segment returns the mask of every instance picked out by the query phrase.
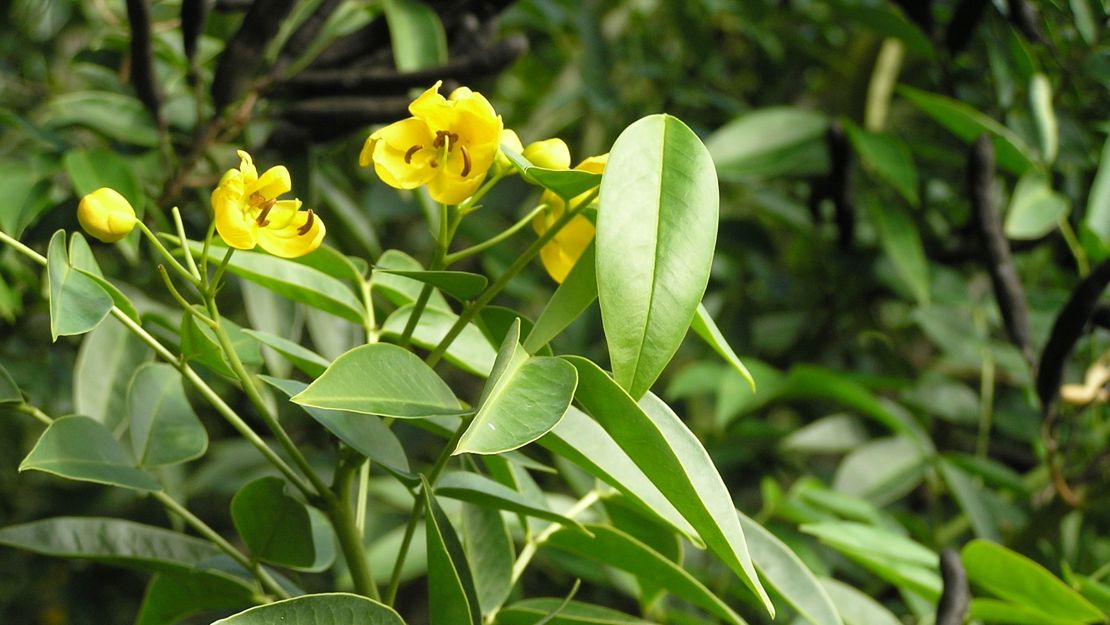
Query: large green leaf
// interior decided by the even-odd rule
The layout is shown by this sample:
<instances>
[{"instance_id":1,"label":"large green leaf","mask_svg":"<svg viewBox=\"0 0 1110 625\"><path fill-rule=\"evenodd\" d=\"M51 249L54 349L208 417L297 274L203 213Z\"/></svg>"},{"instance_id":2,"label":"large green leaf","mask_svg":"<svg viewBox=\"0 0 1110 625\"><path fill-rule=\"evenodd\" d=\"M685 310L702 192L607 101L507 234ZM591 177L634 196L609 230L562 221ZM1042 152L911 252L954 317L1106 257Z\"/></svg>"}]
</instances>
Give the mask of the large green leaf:
<instances>
[{"instance_id":1,"label":"large green leaf","mask_svg":"<svg viewBox=\"0 0 1110 625\"><path fill-rule=\"evenodd\" d=\"M869 595L847 584L831 578L821 578L821 585L836 606L839 613L846 625L903 625L901 621L885 607Z\"/></svg>"},{"instance_id":2,"label":"large green leaf","mask_svg":"<svg viewBox=\"0 0 1110 625\"><path fill-rule=\"evenodd\" d=\"M305 411L333 434L356 451L393 472L407 476L411 475L407 456L397 436L376 416L337 410L324 409L302 406ZM268 376L260 376L263 380L289 397L296 395L308 387L304 382L280 379Z\"/></svg>"},{"instance_id":3,"label":"large green leaf","mask_svg":"<svg viewBox=\"0 0 1110 625\"><path fill-rule=\"evenodd\" d=\"M716 174L708 151L695 134L677 118L655 114L631 124L614 143L601 185L596 239L598 296L615 380L635 398L643 396L675 353L689 328L707 284L716 241L719 199Z\"/></svg>"},{"instance_id":4,"label":"large green leaf","mask_svg":"<svg viewBox=\"0 0 1110 625\"><path fill-rule=\"evenodd\" d=\"M148 474L137 468L133 460L105 426L96 420L82 416L67 416L55 420L44 432L34 447L20 465L20 471L31 470L41 471L69 479L91 482L145 491L155 491L160 489L159 483Z\"/></svg>"},{"instance_id":5,"label":"large green leaf","mask_svg":"<svg viewBox=\"0 0 1110 625\"><path fill-rule=\"evenodd\" d=\"M578 528L583 531L582 525L573 519L552 511L545 503L533 500L501 483L479 474L468 472L454 472L446 475L438 481L435 490L436 495L468 502L496 509L505 510Z\"/></svg>"},{"instance_id":6,"label":"large green leaf","mask_svg":"<svg viewBox=\"0 0 1110 625\"><path fill-rule=\"evenodd\" d=\"M767 583L779 593L805 620L814 625L843 625L840 617L830 598L812 572L786 544L749 517L738 511L753 561Z\"/></svg>"},{"instance_id":7,"label":"large green leaf","mask_svg":"<svg viewBox=\"0 0 1110 625\"><path fill-rule=\"evenodd\" d=\"M774 177L786 174L808 175L822 173L828 168L828 158L823 137L828 127L828 119L824 114L807 109L786 107L773 107L748 112L726 124L707 138L706 144L722 178Z\"/></svg>"},{"instance_id":8,"label":"large green leaf","mask_svg":"<svg viewBox=\"0 0 1110 625\"><path fill-rule=\"evenodd\" d=\"M73 401L75 412L97 420L114 431L124 422L128 413L127 400L127 390L136 369L150 358L150 352L146 345L120 322L113 318L105 321L85 337L77 355L74 368Z\"/></svg>"},{"instance_id":9,"label":"large green leaf","mask_svg":"<svg viewBox=\"0 0 1110 625\"><path fill-rule=\"evenodd\" d=\"M216 621L211 625L273 625L277 623L284 625L405 625L404 621L392 608L362 596L343 593L327 593L302 596L255 607L230 617Z\"/></svg>"},{"instance_id":10,"label":"large green leaf","mask_svg":"<svg viewBox=\"0 0 1110 625\"><path fill-rule=\"evenodd\" d=\"M109 313L113 305L113 299L93 278L75 269L69 262L65 231L59 229L50 239L47 256L47 270L49 285L50 321L52 338L56 341L59 336L83 334L95 328Z\"/></svg>"},{"instance_id":11,"label":"large green leaf","mask_svg":"<svg viewBox=\"0 0 1110 625\"><path fill-rule=\"evenodd\" d=\"M684 569L629 535L613 527L591 524L586 526L590 534L567 528L563 528L553 533L543 545L572 553L578 556L623 570L641 579L646 580L695 605L702 607L714 615L733 625L746 625L745 621L729 606Z\"/></svg>"},{"instance_id":12,"label":"large green leaf","mask_svg":"<svg viewBox=\"0 0 1110 625\"><path fill-rule=\"evenodd\" d=\"M282 478L270 476L257 479L244 485L231 500L231 514L236 530L243 539L254 558L287 567L305 570L321 570L330 564L325 556L329 553L334 557L334 551L327 544L315 545L309 508L286 492L286 484Z\"/></svg>"},{"instance_id":13,"label":"large green leaf","mask_svg":"<svg viewBox=\"0 0 1110 625\"><path fill-rule=\"evenodd\" d=\"M496 349L474 323L468 323L448 348L444 356L447 361L465 371L481 377L488 376L496 359ZM428 307L422 314L412 334L413 343L426 349L433 349L441 342L458 318L453 312ZM392 337L400 337L413 310L413 305L405 305L393 312L381 326L383 336Z\"/></svg>"},{"instance_id":14,"label":"large green leaf","mask_svg":"<svg viewBox=\"0 0 1110 625\"><path fill-rule=\"evenodd\" d=\"M48 556L85 560L161 572L186 573L203 568L205 563L221 555L221 551L211 543L173 531L120 519L89 517L58 517L0 529L0 543L9 546Z\"/></svg>"},{"instance_id":15,"label":"large green leaf","mask_svg":"<svg viewBox=\"0 0 1110 625\"><path fill-rule=\"evenodd\" d=\"M996 596L1034 611L1060 619L1083 623L1104 622L1107 616L1078 593L1039 564L1024 556L995 543L980 539L976 539L967 544L960 553L970 583Z\"/></svg>"},{"instance_id":16,"label":"large green leaf","mask_svg":"<svg viewBox=\"0 0 1110 625\"><path fill-rule=\"evenodd\" d=\"M128 392L128 400L130 420L130 438L133 452L140 466L158 466L182 463L204 455L208 442L206 430L193 410L186 397L180 372L172 366L164 363L148 363L139 368L132 379Z\"/></svg>"},{"instance_id":17,"label":"large green leaf","mask_svg":"<svg viewBox=\"0 0 1110 625\"><path fill-rule=\"evenodd\" d=\"M926 92L906 86L901 86L898 91L916 106L963 141L972 142L984 133L989 135L994 146L999 165L1014 174L1021 175L1036 166L1031 156L1032 150L1015 134L1011 130L965 103L946 97Z\"/></svg>"},{"instance_id":18,"label":"large green leaf","mask_svg":"<svg viewBox=\"0 0 1110 625\"><path fill-rule=\"evenodd\" d=\"M910 539L882 529L858 523L833 521L801 526L801 531L817 536L820 540L899 588L912 591L931 600L939 599L942 587L941 580L937 573L938 557L934 552Z\"/></svg>"},{"instance_id":19,"label":"large green leaf","mask_svg":"<svg viewBox=\"0 0 1110 625\"><path fill-rule=\"evenodd\" d=\"M498 509L465 502L462 507L462 532L466 558L469 563L481 612L486 615L498 610L508 598L512 588L512 569L515 556L511 536Z\"/></svg>"},{"instance_id":20,"label":"large green leaf","mask_svg":"<svg viewBox=\"0 0 1110 625\"><path fill-rule=\"evenodd\" d=\"M579 357L566 357L580 373L576 399L596 419L659 490L683 515L696 530L706 544L758 597L769 612L774 615L774 609L758 579L745 542L743 530L731 502L731 497L715 465L697 438L661 399L649 394L637 403L593 362Z\"/></svg>"},{"instance_id":21,"label":"large green leaf","mask_svg":"<svg viewBox=\"0 0 1110 625\"><path fill-rule=\"evenodd\" d=\"M478 599L470 569L462 546L452 526L435 499L430 486L425 479L423 487L426 507L426 539L428 555L429 625L480 625L482 621Z\"/></svg>"},{"instance_id":22,"label":"large green leaf","mask_svg":"<svg viewBox=\"0 0 1110 625\"><path fill-rule=\"evenodd\" d=\"M849 121L845 126L854 149L867 169L889 184L909 203L915 205L919 204L918 183L918 173L908 146L903 140L893 134L865 131Z\"/></svg>"},{"instance_id":23,"label":"large green leaf","mask_svg":"<svg viewBox=\"0 0 1110 625\"><path fill-rule=\"evenodd\" d=\"M135 307L128 297L117 287L105 278L97 262L93 252L88 242L80 232L74 232L70 238L69 249L69 261L72 267L81 273L93 279L112 299L114 304L133 320L140 321L139 315Z\"/></svg>"},{"instance_id":24,"label":"large green leaf","mask_svg":"<svg viewBox=\"0 0 1110 625\"><path fill-rule=\"evenodd\" d=\"M147 587L139 612L135 620L135 625L165 625L178 622L190 616L206 612L241 610L255 603L256 591L250 584L233 576L209 571L199 572L161 573L154 575Z\"/></svg>"},{"instance_id":25,"label":"large green leaf","mask_svg":"<svg viewBox=\"0 0 1110 625\"><path fill-rule=\"evenodd\" d=\"M439 376L419 358L407 350L391 344L380 343L358 347L337 358L323 375L291 399L304 406L399 418L419 418L465 414L457 398Z\"/></svg>"},{"instance_id":26,"label":"large green leaf","mask_svg":"<svg viewBox=\"0 0 1110 625\"><path fill-rule=\"evenodd\" d=\"M690 328L700 337L747 382L752 392L756 392L756 381L732 348L704 306L699 303Z\"/></svg>"},{"instance_id":27,"label":"large green leaf","mask_svg":"<svg viewBox=\"0 0 1110 625\"><path fill-rule=\"evenodd\" d=\"M520 324L519 320L512 325L503 342L478 404L477 414L460 439L453 454L466 453L493 454L512 450L538 439L552 429L562 417L572 400L577 381L577 373L573 366L559 358L530 356L519 344Z\"/></svg>"},{"instance_id":28,"label":"large green leaf","mask_svg":"<svg viewBox=\"0 0 1110 625\"><path fill-rule=\"evenodd\" d=\"M553 294L523 342L525 350L532 354L537 353L564 330L588 308L597 298L596 261L596 248L592 241Z\"/></svg>"},{"instance_id":29,"label":"large green leaf","mask_svg":"<svg viewBox=\"0 0 1110 625\"><path fill-rule=\"evenodd\" d=\"M567 603L563 599L553 598L534 598L517 602L497 612L496 625L533 625L559 608L558 614L547 625L653 625L650 622L601 606L574 601Z\"/></svg>"},{"instance_id":30,"label":"large green leaf","mask_svg":"<svg viewBox=\"0 0 1110 625\"><path fill-rule=\"evenodd\" d=\"M447 60L447 42L445 32L438 13L420 0L385 0L382 4L389 28L395 66L400 72L408 72L444 64Z\"/></svg>"}]
</instances>

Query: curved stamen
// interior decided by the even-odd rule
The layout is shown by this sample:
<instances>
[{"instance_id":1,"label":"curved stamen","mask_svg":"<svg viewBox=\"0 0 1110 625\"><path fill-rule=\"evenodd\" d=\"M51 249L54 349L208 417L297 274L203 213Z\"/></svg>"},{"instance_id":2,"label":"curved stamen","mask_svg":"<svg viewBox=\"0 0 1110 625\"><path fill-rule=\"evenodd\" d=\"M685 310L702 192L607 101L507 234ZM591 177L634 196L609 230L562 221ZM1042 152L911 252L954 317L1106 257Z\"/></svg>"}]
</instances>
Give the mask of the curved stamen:
<instances>
[{"instance_id":1,"label":"curved stamen","mask_svg":"<svg viewBox=\"0 0 1110 625\"><path fill-rule=\"evenodd\" d=\"M276 203L276 199L272 199L265 202L262 206L259 214L256 220L257 226L264 227L271 223L265 218Z\"/></svg>"},{"instance_id":2,"label":"curved stamen","mask_svg":"<svg viewBox=\"0 0 1110 625\"><path fill-rule=\"evenodd\" d=\"M297 233L302 236L306 235L311 229L314 223L314 213L312 209L307 209L307 213L308 213L306 221L304 225L297 229Z\"/></svg>"},{"instance_id":3,"label":"curved stamen","mask_svg":"<svg viewBox=\"0 0 1110 625\"><path fill-rule=\"evenodd\" d=\"M461 177L467 177L471 170L471 162L469 154L467 148L464 146L460 146L460 148L463 159L464 164L461 173Z\"/></svg>"},{"instance_id":4,"label":"curved stamen","mask_svg":"<svg viewBox=\"0 0 1110 625\"><path fill-rule=\"evenodd\" d=\"M421 145L413 145L405 152L404 157L404 162L407 164L411 164L411 160L414 155L424 147Z\"/></svg>"}]
</instances>

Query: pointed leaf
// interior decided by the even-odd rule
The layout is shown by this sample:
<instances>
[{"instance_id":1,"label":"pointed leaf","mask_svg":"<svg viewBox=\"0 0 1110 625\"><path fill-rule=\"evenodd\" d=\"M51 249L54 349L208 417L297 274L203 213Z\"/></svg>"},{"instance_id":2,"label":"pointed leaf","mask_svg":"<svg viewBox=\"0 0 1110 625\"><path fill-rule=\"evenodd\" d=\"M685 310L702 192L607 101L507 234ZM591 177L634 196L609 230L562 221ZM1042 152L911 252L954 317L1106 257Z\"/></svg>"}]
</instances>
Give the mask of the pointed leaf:
<instances>
[{"instance_id":1,"label":"pointed leaf","mask_svg":"<svg viewBox=\"0 0 1110 625\"><path fill-rule=\"evenodd\" d=\"M435 500L429 485L425 479L423 487L426 507L426 538L428 553L429 625L481 625L481 616L476 591L464 550L446 516Z\"/></svg>"},{"instance_id":2,"label":"pointed leaf","mask_svg":"<svg viewBox=\"0 0 1110 625\"><path fill-rule=\"evenodd\" d=\"M808 109L788 107L770 107L748 112L726 124L707 138L706 144L722 178L772 177L787 174L803 175L824 173L828 166L827 150L824 144L824 135L828 126L828 120L825 114Z\"/></svg>"},{"instance_id":3,"label":"pointed leaf","mask_svg":"<svg viewBox=\"0 0 1110 625\"><path fill-rule=\"evenodd\" d=\"M134 625L164 625L178 622L190 616L206 612L241 610L254 604L256 591L250 584L231 575L208 572L185 572L173 574L165 573L156 574L148 585Z\"/></svg>"},{"instance_id":4,"label":"pointed leaf","mask_svg":"<svg viewBox=\"0 0 1110 625\"><path fill-rule=\"evenodd\" d=\"M312 378L318 378L331 364L327 359L295 342L273 334L254 330L244 329L243 332L276 351L290 361L296 368Z\"/></svg>"},{"instance_id":5,"label":"pointed leaf","mask_svg":"<svg viewBox=\"0 0 1110 625\"><path fill-rule=\"evenodd\" d=\"M502 145L500 149L521 174L524 179L551 191L564 200L568 201L598 186L601 180L602 176L596 173L575 169L566 169L560 170L537 167L521 154L508 146Z\"/></svg>"},{"instance_id":6,"label":"pointed leaf","mask_svg":"<svg viewBox=\"0 0 1110 625\"><path fill-rule=\"evenodd\" d=\"M1046 178L1038 173L1030 173L1021 178L1014 189L1004 222L1004 232L1008 238L1019 239L1037 239L1054 231L1068 214L1070 207L1067 197L1052 190Z\"/></svg>"},{"instance_id":7,"label":"pointed leaf","mask_svg":"<svg viewBox=\"0 0 1110 625\"><path fill-rule=\"evenodd\" d=\"M929 279L928 264L921 239L916 225L906 210L899 205L874 201L869 203L871 216L877 228L882 248L892 264L896 273L919 304L926 305L929 300Z\"/></svg>"},{"instance_id":8,"label":"pointed leaf","mask_svg":"<svg viewBox=\"0 0 1110 625\"><path fill-rule=\"evenodd\" d=\"M731 496L711 459L697 438L663 402L649 393L638 404L595 364L581 357L565 357L579 372L579 383L576 398L613 438L651 481L683 515L697 531L706 544L759 598L773 616L774 609L759 581L745 543L744 534L731 502Z\"/></svg>"},{"instance_id":9,"label":"pointed leaf","mask_svg":"<svg viewBox=\"0 0 1110 625\"><path fill-rule=\"evenodd\" d=\"M869 595L847 584L831 578L821 578L821 585L836 606L839 613L846 625L903 625L901 621L885 607Z\"/></svg>"},{"instance_id":10,"label":"pointed leaf","mask_svg":"<svg viewBox=\"0 0 1110 625\"><path fill-rule=\"evenodd\" d=\"M328 593L302 596L255 607L216 622L211 625L271 625L278 623L285 625L406 625L400 616L391 608L373 600L357 595L342 593Z\"/></svg>"},{"instance_id":11,"label":"pointed leaf","mask_svg":"<svg viewBox=\"0 0 1110 625\"><path fill-rule=\"evenodd\" d=\"M66 248L66 238L64 230L59 230L52 237L48 246L47 269L49 286L50 316L52 338L56 340L58 336L83 334L95 328L109 313L113 305L112 297L91 277L75 269L70 265Z\"/></svg>"},{"instance_id":12,"label":"pointed leaf","mask_svg":"<svg viewBox=\"0 0 1110 625\"><path fill-rule=\"evenodd\" d=\"M900 138L892 134L867 131L848 121L845 126L854 150L859 156L865 167L893 187L896 192L912 205L919 205L918 183L918 174L908 145Z\"/></svg>"},{"instance_id":13,"label":"pointed leaf","mask_svg":"<svg viewBox=\"0 0 1110 625\"><path fill-rule=\"evenodd\" d=\"M433 286L463 302L473 299L484 291L488 283L487 277L479 274L459 271L438 271L416 270L381 269L381 273L388 273L413 279Z\"/></svg>"},{"instance_id":14,"label":"pointed leaf","mask_svg":"<svg viewBox=\"0 0 1110 625\"><path fill-rule=\"evenodd\" d=\"M481 377L488 377L496 357L495 348L475 324L469 323L462 331L449 347L444 357L447 361L465 371ZM412 335L412 342L420 347L431 350L438 345L459 317L448 310L441 310L428 307L422 314ZM401 336L413 309L413 305L405 305L393 312L382 325L381 329L384 336L393 337Z\"/></svg>"},{"instance_id":15,"label":"pointed leaf","mask_svg":"<svg viewBox=\"0 0 1110 625\"><path fill-rule=\"evenodd\" d=\"M398 418L419 418L466 414L448 386L419 358L407 350L391 344L379 343L355 348L336 359L324 374L291 400L296 403L306 406Z\"/></svg>"},{"instance_id":16,"label":"pointed leaf","mask_svg":"<svg viewBox=\"0 0 1110 625\"><path fill-rule=\"evenodd\" d=\"M187 400L180 372L171 365L160 363L148 363L139 368L132 379L128 393L128 401L130 417L130 438L133 452L140 466L150 467L177 464L194 459L204 454L208 443L207 432Z\"/></svg>"},{"instance_id":17,"label":"pointed leaf","mask_svg":"<svg viewBox=\"0 0 1110 625\"><path fill-rule=\"evenodd\" d=\"M101 423L84 416L67 416L55 420L42 435L32 450L20 465L20 471L38 470L65 478L145 491L160 491L160 484L149 475L138 468L121 445Z\"/></svg>"},{"instance_id":18,"label":"pointed leaf","mask_svg":"<svg viewBox=\"0 0 1110 625\"><path fill-rule=\"evenodd\" d=\"M596 238L598 294L615 380L635 398L643 396L675 353L688 329L706 288L716 240L719 198L716 174L708 151L693 132L676 118L656 114L635 122L624 131L613 146L601 186Z\"/></svg>"},{"instance_id":19,"label":"pointed leaf","mask_svg":"<svg viewBox=\"0 0 1110 625\"><path fill-rule=\"evenodd\" d=\"M499 509L464 502L462 509L462 532L467 561L469 562L482 615L489 614L499 609L508 598L512 588L512 569L515 556L511 537Z\"/></svg>"},{"instance_id":20,"label":"pointed leaf","mask_svg":"<svg viewBox=\"0 0 1110 625\"><path fill-rule=\"evenodd\" d=\"M536 321L523 343L525 350L532 354L536 354L553 339L561 333L597 299L596 254L594 242L592 241L556 290Z\"/></svg>"},{"instance_id":21,"label":"pointed leaf","mask_svg":"<svg viewBox=\"0 0 1110 625\"><path fill-rule=\"evenodd\" d=\"M0 364L0 405L9 404L19 404L23 402L23 396L18 386L4 367Z\"/></svg>"},{"instance_id":22,"label":"pointed leaf","mask_svg":"<svg viewBox=\"0 0 1110 625\"><path fill-rule=\"evenodd\" d=\"M513 512L577 528L582 531L586 531L579 522L551 510L546 506L532 500L512 489L480 474L459 471L447 474L437 482L435 489L436 495L464 501L484 506Z\"/></svg>"},{"instance_id":23,"label":"pointed leaf","mask_svg":"<svg viewBox=\"0 0 1110 625\"><path fill-rule=\"evenodd\" d=\"M733 350L713 319L703 305L699 303L690 328L698 335L747 382L752 392L756 392L756 382L747 368Z\"/></svg>"},{"instance_id":24,"label":"pointed leaf","mask_svg":"<svg viewBox=\"0 0 1110 625\"><path fill-rule=\"evenodd\" d=\"M378 259L372 275L372 289L381 293L398 307L414 303L418 298L423 286L422 282L396 274L390 270L413 271L424 271L423 266L414 258L398 250L386 250ZM429 309L449 311L451 310L445 298L438 290L434 289L427 305Z\"/></svg>"},{"instance_id":25,"label":"pointed leaf","mask_svg":"<svg viewBox=\"0 0 1110 625\"><path fill-rule=\"evenodd\" d=\"M397 71L408 72L444 64L447 60L447 43L444 27L440 20L439 15L426 4L418 0L385 0L382 5L387 21Z\"/></svg>"}]
</instances>

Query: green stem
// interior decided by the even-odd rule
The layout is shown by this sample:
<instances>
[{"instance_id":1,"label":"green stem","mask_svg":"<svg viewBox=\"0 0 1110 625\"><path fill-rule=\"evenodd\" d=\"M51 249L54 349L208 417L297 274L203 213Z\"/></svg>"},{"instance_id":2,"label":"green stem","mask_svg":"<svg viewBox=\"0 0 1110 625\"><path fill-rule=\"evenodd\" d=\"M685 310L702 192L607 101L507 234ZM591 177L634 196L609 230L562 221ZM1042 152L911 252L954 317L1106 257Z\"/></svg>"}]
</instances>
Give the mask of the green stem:
<instances>
[{"instance_id":1,"label":"green stem","mask_svg":"<svg viewBox=\"0 0 1110 625\"><path fill-rule=\"evenodd\" d=\"M533 539L527 542L520 552L513 566L511 575L510 586L515 585L521 576L540 546L557 531L563 527L558 524L552 524ZM563 514L572 519L590 507L599 500L599 493L595 490L591 490Z\"/></svg>"},{"instance_id":2,"label":"green stem","mask_svg":"<svg viewBox=\"0 0 1110 625\"><path fill-rule=\"evenodd\" d=\"M404 563L412 541L416 526L424 510L424 497L417 496L414 502L413 509L408 520L399 552L392 573L389 585L384 596L384 601L388 606L394 603L399 586ZM470 425L472 418L463 418L455 432L440 453L427 476L428 487L434 486L456 448L463 434Z\"/></svg>"},{"instance_id":3,"label":"green stem","mask_svg":"<svg viewBox=\"0 0 1110 625\"><path fill-rule=\"evenodd\" d=\"M43 267L47 266L47 258L6 233L0 230L0 241L4 242L18 251L31 259Z\"/></svg>"},{"instance_id":4,"label":"green stem","mask_svg":"<svg viewBox=\"0 0 1110 625\"><path fill-rule=\"evenodd\" d=\"M1077 268L1081 277L1086 277L1090 271L1090 263L1087 255L1075 232L1072 228L1066 217L1062 217L1059 221L1059 228L1064 239L1068 247L1076 262Z\"/></svg>"},{"instance_id":5,"label":"green stem","mask_svg":"<svg viewBox=\"0 0 1110 625\"><path fill-rule=\"evenodd\" d=\"M168 273L163 264L159 264L158 269L161 276L167 289L173 298L182 308L186 313L193 316L210 327L215 327L214 321L206 316L189 303L180 293L174 285Z\"/></svg>"},{"instance_id":6,"label":"green stem","mask_svg":"<svg viewBox=\"0 0 1110 625\"><path fill-rule=\"evenodd\" d=\"M371 279L362 278L360 281L360 289L364 307L363 324L366 337L366 343L370 344L378 342L379 338L379 332L376 325L376 319L372 296L372 283Z\"/></svg>"},{"instance_id":7,"label":"green stem","mask_svg":"<svg viewBox=\"0 0 1110 625\"><path fill-rule=\"evenodd\" d=\"M213 543L235 561L253 574L259 581L265 590L281 599L286 599L291 597L258 562L253 561L243 554L203 521L163 491L155 491L151 495L168 509L182 518L185 522L202 536Z\"/></svg>"},{"instance_id":8,"label":"green stem","mask_svg":"<svg viewBox=\"0 0 1110 625\"><path fill-rule=\"evenodd\" d=\"M429 266L429 270L436 271L444 268L444 261L454 229L450 224L451 218L449 209L446 204L440 204L438 232L436 239L436 247L433 258ZM430 298L434 288L431 284L425 283L417 299L414 304L398 342L400 347L407 347Z\"/></svg>"},{"instance_id":9,"label":"green stem","mask_svg":"<svg viewBox=\"0 0 1110 625\"><path fill-rule=\"evenodd\" d=\"M532 211L501 233L485 241L464 249L458 252L449 254L445 257L444 266L448 267L459 261L463 260L484 251L501 243L514 235L520 230L531 222L538 214L547 209L547 204L541 204Z\"/></svg>"},{"instance_id":10,"label":"green stem","mask_svg":"<svg viewBox=\"0 0 1110 625\"><path fill-rule=\"evenodd\" d=\"M206 291L209 295L209 297L214 297L219 288L219 284L226 270L232 256L235 248L228 247L222 260L210 282L208 284Z\"/></svg>"},{"instance_id":11,"label":"green stem","mask_svg":"<svg viewBox=\"0 0 1110 625\"><path fill-rule=\"evenodd\" d=\"M365 463L356 464L341 462L336 474L334 487L339 498L331 508L331 517L341 548L344 553L356 592L376 600L381 599L370 570L368 558L366 557L363 536L352 513L352 480L359 465L364 465Z\"/></svg>"},{"instance_id":12,"label":"green stem","mask_svg":"<svg viewBox=\"0 0 1110 625\"><path fill-rule=\"evenodd\" d=\"M208 284L208 275L207 270L212 237L215 235L215 221L212 220L207 230L202 249L200 270L202 285L205 290L207 290Z\"/></svg>"},{"instance_id":13,"label":"green stem","mask_svg":"<svg viewBox=\"0 0 1110 625\"><path fill-rule=\"evenodd\" d=\"M500 277L483 292L481 296L466 308L436 347L425 360L431 367L438 363L452 343L467 325L513 278L539 254L540 250L556 236L573 218L577 217L596 196L599 191L595 188L589 195L561 216L520 255Z\"/></svg>"},{"instance_id":14,"label":"green stem","mask_svg":"<svg viewBox=\"0 0 1110 625\"><path fill-rule=\"evenodd\" d=\"M35 406L24 402L16 406L15 410L31 416L44 425L48 427L53 424L54 420L41 410Z\"/></svg>"},{"instance_id":15,"label":"green stem","mask_svg":"<svg viewBox=\"0 0 1110 625\"><path fill-rule=\"evenodd\" d=\"M136 225L146 237L150 243L159 253L165 260L167 264L177 272L188 282L195 286L199 287L201 283L200 279L194 276L178 262L152 231L140 220L137 220Z\"/></svg>"},{"instance_id":16,"label":"green stem","mask_svg":"<svg viewBox=\"0 0 1110 625\"><path fill-rule=\"evenodd\" d=\"M190 272L198 282L202 282L202 278L191 251L188 245L183 222L178 207L172 207L172 216L178 236L180 245L184 255L187 266Z\"/></svg>"}]
</instances>

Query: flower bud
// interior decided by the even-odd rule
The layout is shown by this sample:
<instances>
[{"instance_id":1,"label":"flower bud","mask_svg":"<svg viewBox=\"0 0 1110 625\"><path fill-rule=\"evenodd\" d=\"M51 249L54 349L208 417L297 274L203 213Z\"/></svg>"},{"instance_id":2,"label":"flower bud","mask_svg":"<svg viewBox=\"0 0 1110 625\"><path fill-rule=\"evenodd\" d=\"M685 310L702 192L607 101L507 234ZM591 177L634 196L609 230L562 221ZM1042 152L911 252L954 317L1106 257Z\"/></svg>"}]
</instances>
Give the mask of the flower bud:
<instances>
[{"instance_id":1,"label":"flower bud","mask_svg":"<svg viewBox=\"0 0 1110 625\"><path fill-rule=\"evenodd\" d=\"M515 131L506 128L502 131L500 139L501 144L513 150L518 153L522 153L524 149L519 137ZM506 171L508 175L512 175L516 173L516 169L503 151L499 147L495 160L495 167L502 171Z\"/></svg>"},{"instance_id":2,"label":"flower bud","mask_svg":"<svg viewBox=\"0 0 1110 625\"><path fill-rule=\"evenodd\" d=\"M116 242L131 232L136 222L135 211L127 199L111 188L103 187L86 195L81 199L77 211L78 220L83 228L88 234L105 243Z\"/></svg>"},{"instance_id":3,"label":"flower bud","mask_svg":"<svg viewBox=\"0 0 1110 625\"><path fill-rule=\"evenodd\" d=\"M541 141L533 142L523 150L523 156L529 160L534 166L550 169L566 170L570 167L571 159L569 149L565 142L557 138L552 138Z\"/></svg>"}]
</instances>

